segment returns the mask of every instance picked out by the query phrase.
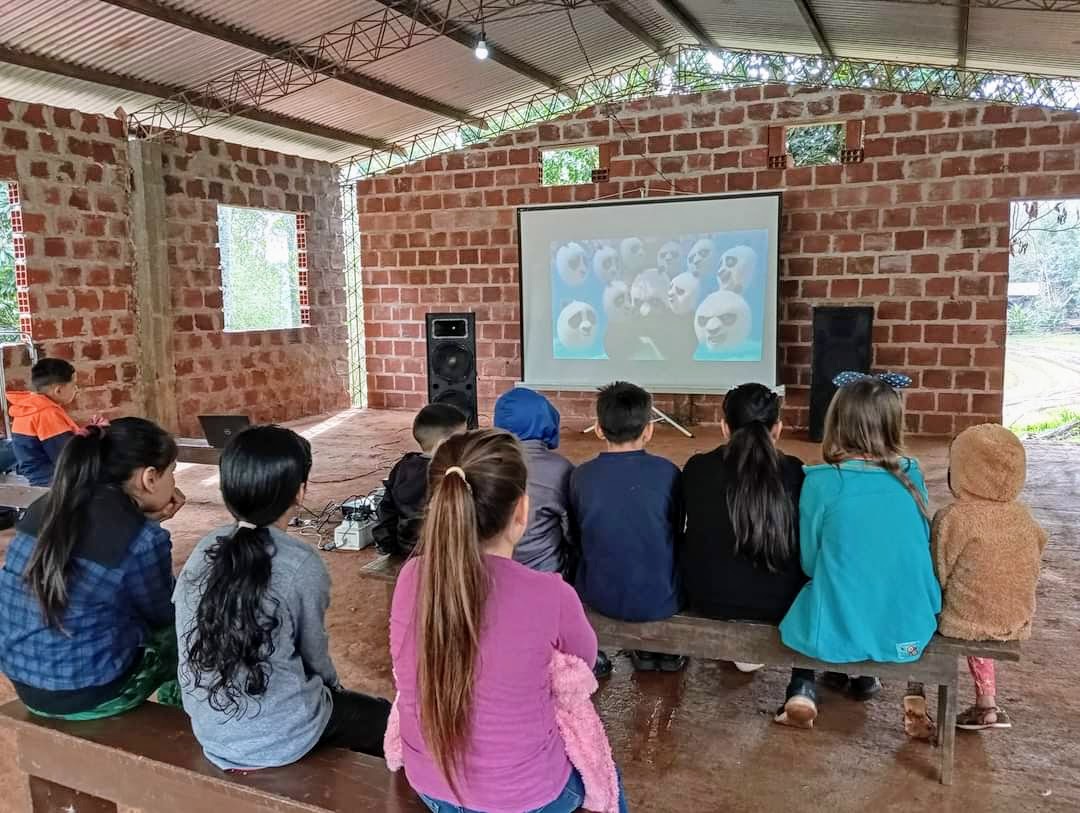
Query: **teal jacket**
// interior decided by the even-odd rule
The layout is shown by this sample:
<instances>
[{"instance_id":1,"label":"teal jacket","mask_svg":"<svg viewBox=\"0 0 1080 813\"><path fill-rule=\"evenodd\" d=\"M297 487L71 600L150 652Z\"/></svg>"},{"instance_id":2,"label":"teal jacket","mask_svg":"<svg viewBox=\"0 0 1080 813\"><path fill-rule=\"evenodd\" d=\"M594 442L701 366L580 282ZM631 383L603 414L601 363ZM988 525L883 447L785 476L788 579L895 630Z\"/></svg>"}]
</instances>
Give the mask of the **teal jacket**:
<instances>
[{"instance_id":1,"label":"teal jacket","mask_svg":"<svg viewBox=\"0 0 1080 813\"><path fill-rule=\"evenodd\" d=\"M858 460L835 465L805 466L806 477L800 499L800 539L802 567L809 578L779 627L784 645L814 658L834 664L863 661L902 662L917 660L936 631L942 596L932 563L929 542L929 526L911 495L895 476L877 466ZM916 460L906 458L900 465L926 499L926 484Z\"/></svg>"}]
</instances>

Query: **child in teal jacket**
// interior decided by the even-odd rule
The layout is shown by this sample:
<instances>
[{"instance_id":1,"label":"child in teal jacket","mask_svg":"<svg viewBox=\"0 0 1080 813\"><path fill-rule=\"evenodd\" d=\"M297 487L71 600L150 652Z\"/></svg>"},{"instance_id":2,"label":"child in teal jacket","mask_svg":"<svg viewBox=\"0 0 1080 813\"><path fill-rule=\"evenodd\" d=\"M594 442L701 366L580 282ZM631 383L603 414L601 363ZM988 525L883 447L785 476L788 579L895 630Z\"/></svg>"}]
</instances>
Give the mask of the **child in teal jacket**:
<instances>
[{"instance_id":1,"label":"child in teal jacket","mask_svg":"<svg viewBox=\"0 0 1080 813\"><path fill-rule=\"evenodd\" d=\"M916 460L903 456L902 437L903 418L900 394L883 379L856 375L838 390L827 415L823 451L826 464L807 467L800 503L801 564L809 579L779 627L784 644L813 658L837 664L862 661L903 662L918 660L937 627L936 616L941 610L941 593L931 560L926 485ZM867 698L880 686L874 678L859 678L873 684L855 692Z\"/></svg>"}]
</instances>

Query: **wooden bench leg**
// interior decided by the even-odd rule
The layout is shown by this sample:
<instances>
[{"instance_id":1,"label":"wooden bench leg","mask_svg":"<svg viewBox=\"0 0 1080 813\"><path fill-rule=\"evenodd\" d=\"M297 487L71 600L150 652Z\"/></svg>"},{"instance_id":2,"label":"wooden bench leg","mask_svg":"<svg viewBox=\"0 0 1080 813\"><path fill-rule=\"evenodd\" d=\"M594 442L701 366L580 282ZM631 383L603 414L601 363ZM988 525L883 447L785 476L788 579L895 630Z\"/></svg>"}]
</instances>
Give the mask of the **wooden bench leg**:
<instances>
[{"instance_id":1,"label":"wooden bench leg","mask_svg":"<svg viewBox=\"0 0 1080 813\"><path fill-rule=\"evenodd\" d=\"M73 810L82 813L117 813L117 805L113 802L47 781L38 777L29 776L29 784L33 813L68 813Z\"/></svg>"},{"instance_id":2,"label":"wooden bench leg","mask_svg":"<svg viewBox=\"0 0 1080 813\"><path fill-rule=\"evenodd\" d=\"M938 688L938 743L941 750L940 759L940 783L944 785L952 785L952 779L955 749L957 704L956 699L957 689L955 685L941 684Z\"/></svg>"}]
</instances>

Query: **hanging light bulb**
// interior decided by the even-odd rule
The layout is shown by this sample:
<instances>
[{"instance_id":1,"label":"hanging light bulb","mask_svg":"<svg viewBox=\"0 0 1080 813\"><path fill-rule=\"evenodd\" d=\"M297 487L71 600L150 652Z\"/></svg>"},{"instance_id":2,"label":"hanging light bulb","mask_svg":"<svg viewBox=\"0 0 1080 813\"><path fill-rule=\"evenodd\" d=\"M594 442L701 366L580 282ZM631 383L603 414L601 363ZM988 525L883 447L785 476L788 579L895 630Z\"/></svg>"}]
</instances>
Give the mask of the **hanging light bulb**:
<instances>
[{"instance_id":1,"label":"hanging light bulb","mask_svg":"<svg viewBox=\"0 0 1080 813\"><path fill-rule=\"evenodd\" d=\"M482 32L481 37L478 41L474 51L475 55L478 60L484 60L488 58L489 54L489 50L486 43L484 34Z\"/></svg>"}]
</instances>

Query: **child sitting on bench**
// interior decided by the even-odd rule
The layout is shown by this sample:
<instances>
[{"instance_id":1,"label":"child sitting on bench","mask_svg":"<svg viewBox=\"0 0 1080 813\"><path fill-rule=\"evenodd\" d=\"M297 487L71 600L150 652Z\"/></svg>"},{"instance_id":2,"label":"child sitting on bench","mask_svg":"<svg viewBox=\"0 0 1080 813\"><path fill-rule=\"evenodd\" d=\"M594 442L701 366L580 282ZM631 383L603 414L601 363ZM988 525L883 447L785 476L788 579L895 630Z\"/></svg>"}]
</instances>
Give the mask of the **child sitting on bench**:
<instances>
[{"instance_id":1,"label":"child sitting on bench","mask_svg":"<svg viewBox=\"0 0 1080 813\"><path fill-rule=\"evenodd\" d=\"M617 382L601 388L596 405L597 414L596 435L607 444L607 451L577 467L571 479L571 502L578 525L582 553L575 582L583 601L594 610L617 620L640 622L666 619L680 610L681 596L676 561L684 526L680 470L670 460L649 454L645 449L653 434L651 394L628 382ZM685 656L634 650L630 657L637 671L679 671L687 665Z\"/></svg>"},{"instance_id":2,"label":"child sitting on bench","mask_svg":"<svg viewBox=\"0 0 1080 813\"><path fill-rule=\"evenodd\" d=\"M436 403L424 406L413 419L412 434L421 451L406 453L393 467L384 483L385 492L378 508L378 521L372 532L376 547L381 553L402 556L410 555L417 543L427 497L428 464L437 445L450 436L465 431L467 427L467 417L457 408L449 404Z\"/></svg>"},{"instance_id":3,"label":"child sitting on bench","mask_svg":"<svg viewBox=\"0 0 1080 813\"><path fill-rule=\"evenodd\" d=\"M728 392L724 398L721 430L726 444L714 450L691 457L683 469L683 488L687 519L685 548L679 565L689 608L713 619L758 621L778 625L806 581L799 560L798 529L798 501L804 478L802 461L779 451L776 444L784 427L780 418L781 398L762 384L744 384ZM776 715L776 722L810 729L817 714L814 670L793 669L784 706ZM742 672L756 671L762 664L735 663Z\"/></svg>"},{"instance_id":4,"label":"child sitting on bench","mask_svg":"<svg viewBox=\"0 0 1080 813\"><path fill-rule=\"evenodd\" d=\"M526 532L514 550L514 559L532 569L544 572L559 572L571 579L577 555L570 516L569 499L570 479L575 466L555 451L559 444L560 414L545 396L530 389L519 387L502 394L495 403L493 423L496 427L512 433L521 441L526 453L529 472L528 490L532 515Z\"/></svg>"},{"instance_id":5,"label":"child sitting on bench","mask_svg":"<svg viewBox=\"0 0 1080 813\"><path fill-rule=\"evenodd\" d=\"M288 523L302 506L311 465L310 443L289 429L259 425L236 435L222 453L220 466L221 496L237 523L213 531L198 543L177 580L175 599L183 704L207 759L222 769L254 769L292 764L320 744L381 756L390 702L342 689L328 650L325 616L330 600L330 576L316 548L287 534Z\"/></svg>"},{"instance_id":6,"label":"child sitting on bench","mask_svg":"<svg viewBox=\"0 0 1080 813\"><path fill-rule=\"evenodd\" d=\"M986 424L966 429L955 438L950 449L949 486L956 500L935 515L933 531L933 555L944 598L939 624L941 635L968 640L1024 640L1030 638L1041 556L1048 537L1018 498L1026 477L1025 449L1016 435L998 424ZM958 716L956 726L964 730L1002 729L1011 727L1009 716L996 702L995 667L992 659L968 657L968 664L975 683L976 703Z\"/></svg>"},{"instance_id":7,"label":"child sitting on bench","mask_svg":"<svg viewBox=\"0 0 1080 813\"><path fill-rule=\"evenodd\" d=\"M172 517L185 502L173 479L178 448L169 433L141 418L121 418L109 424L98 422L76 432L60 455L52 491L33 504L19 523L0 575L0 665L24 704L36 715L74 720L88 720L114 716L137 707L159 689L159 700L178 705L173 604L172 545L169 533L158 523Z\"/></svg>"},{"instance_id":8,"label":"child sitting on bench","mask_svg":"<svg viewBox=\"0 0 1080 813\"><path fill-rule=\"evenodd\" d=\"M942 596L930 556L927 492L918 461L903 454L903 407L898 389L911 383L907 377L888 373L879 378L852 372L837 378L838 389L826 414L823 448L824 465L808 466L800 500L800 553L804 571L809 579L779 627L784 644L813 658L834 663L872 661L900 663L917 660L936 631ZM847 685L855 699L868 700L881 690L876 677L862 676L849 680L847 675L826 673L825 684L839 689Z\"/></svg>"},{"instance_id":9,"label":"child sitting on bench","mask_svg":"<svg viewBox=\"0 0 1080 813\"><path fill-rule=\"evenodd\" d=\"M530 519L526 463L520 443L506 431L481 430L455 435L439 446L431 462L431 497L417 552L402 568L393 595L390 625L390 646L397 691L402 756L408 782L432 812L461 813L476 811L532 811L536 813L570 813L579 809L585 797L582 776L574 770L558 725L550 667L555 651L578 658L591 668L598 642L575 591L556 574L533 571L513 560L513 551ZM626 813L621 792L618 809Z\"/></svg>"}]
</instances>

